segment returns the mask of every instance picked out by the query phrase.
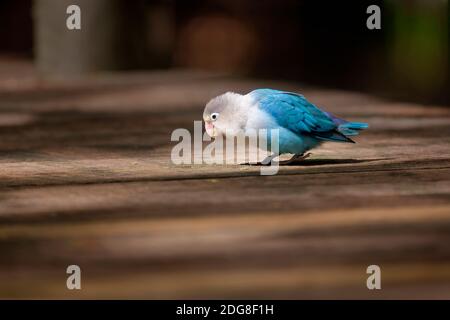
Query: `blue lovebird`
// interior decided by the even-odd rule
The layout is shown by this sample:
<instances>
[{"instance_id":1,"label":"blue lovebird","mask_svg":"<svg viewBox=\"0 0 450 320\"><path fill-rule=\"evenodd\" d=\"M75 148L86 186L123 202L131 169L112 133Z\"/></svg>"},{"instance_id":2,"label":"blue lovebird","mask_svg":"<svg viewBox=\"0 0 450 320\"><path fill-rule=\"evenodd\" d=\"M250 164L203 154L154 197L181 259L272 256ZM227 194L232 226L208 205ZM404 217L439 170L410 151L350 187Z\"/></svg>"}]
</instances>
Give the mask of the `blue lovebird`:
<instances>
[{"instance_id":1,"label":"blue lovebird","mask_svg":"<svg viewBox=\"0 0 450 320\"><path fill-rule=\"evenodd\" d=\"M320 109L311 103L301 94L270 89L257 89L245 95L229 92L214 98L206 105L203 116L207 133L212 137L232 135L245 134L251 130L267 129L279 129L279 145L278 152L265 159L262 163L267 164L274 158L282 154L288 153L293 154L293 158L283 163L286 164L303 159L310 155L304 153L314 148L326 141L355 143L348 137L358 135L359 131L368 128L368 124L357 122L348 122Z\"/></svg>"}]
</instances>

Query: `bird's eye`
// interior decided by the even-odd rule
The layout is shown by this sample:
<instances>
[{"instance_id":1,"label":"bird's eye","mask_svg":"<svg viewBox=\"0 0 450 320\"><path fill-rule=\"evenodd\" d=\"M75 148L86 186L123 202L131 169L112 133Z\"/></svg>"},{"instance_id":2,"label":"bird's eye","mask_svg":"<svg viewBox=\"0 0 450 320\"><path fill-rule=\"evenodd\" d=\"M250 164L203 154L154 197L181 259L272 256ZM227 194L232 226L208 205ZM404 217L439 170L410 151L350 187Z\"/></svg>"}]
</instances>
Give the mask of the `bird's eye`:
<instances>
[{"instance_id":1,"label":"bird's eye","mask_svg":"<svg viewBox=\"0 0 450 320\"><path fill-rule=\"evenodd\" d=\"M211 114L211 118L213 121L217 120L217 119L219 115L219 113L213 113Z\"/></svg>"}]
</instances>

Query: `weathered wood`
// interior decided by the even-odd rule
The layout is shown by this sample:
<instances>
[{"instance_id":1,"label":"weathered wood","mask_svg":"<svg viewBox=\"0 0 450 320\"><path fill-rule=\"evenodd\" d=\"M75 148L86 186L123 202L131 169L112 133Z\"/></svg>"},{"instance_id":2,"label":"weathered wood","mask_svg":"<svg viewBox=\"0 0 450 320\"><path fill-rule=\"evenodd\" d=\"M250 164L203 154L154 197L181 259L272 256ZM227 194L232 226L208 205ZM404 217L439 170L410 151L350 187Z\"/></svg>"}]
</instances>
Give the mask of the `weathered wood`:
<instances>
[{"instance_id":1,"label":"weathered wood","mask_svg":"<svg viewBox=\"0 0 450 320\"><path fill-rule=\"evenodd\" d=\"M450 109L387 101L356 93L316 89L289 83L254 81L201 74L175 73L113 75L74 82L29 82L13 87L0 80L0 297L39 298L414 298L450 298L450 155ZM302 92L312 101L328 110L351 120L368 122L372 127L356 139L358 144L325 144L301 165L281 167L278 176L260 176L258 166L174 166L170 161L170 133L179 126L193 130L193 120L200 120L204 103L211 97L226 90L245 92L255 87L273 87ZM83 290L76 292L67 290L65 268L70 264L78 264L82 269ZM377 263L382 269L382 291L369 291L366 287L366 267Z\"/></svg>"}]
</instances>

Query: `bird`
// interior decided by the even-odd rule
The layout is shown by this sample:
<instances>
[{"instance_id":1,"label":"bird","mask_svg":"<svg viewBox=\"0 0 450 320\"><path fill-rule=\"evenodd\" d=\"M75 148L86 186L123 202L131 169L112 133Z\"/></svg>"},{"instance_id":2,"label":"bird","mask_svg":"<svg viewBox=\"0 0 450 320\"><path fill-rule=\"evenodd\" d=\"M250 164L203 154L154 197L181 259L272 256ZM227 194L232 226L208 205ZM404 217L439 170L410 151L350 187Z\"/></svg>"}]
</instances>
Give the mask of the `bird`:
<instances>
[{"instance_id":1,"label":"bird","mask_svg":"<svg viewBox=\"0 0 450 320\"><path fill-rule=\"evenodd\" d=\"M273 89L257 89L245 94L240 94L232 92L227 92L212 99L206 104L203 114L203 118L207 134L212 137L245 134L252 130L267 129L265 130L278 129L279 141L278 152L275 152L260 163L267 165L275 158L283 154L293 154L292 158L286 161L280 161L279 164L289 164L303 160L312 155L308 151L319 146L325 141L348 143L355 143L350 137L358 135L361 130L368 128L368 124L360 122L349 122L319 108L310 102L301 94ZM269 147L269 151L274 148Z\"/></svg>"}]
</instances>

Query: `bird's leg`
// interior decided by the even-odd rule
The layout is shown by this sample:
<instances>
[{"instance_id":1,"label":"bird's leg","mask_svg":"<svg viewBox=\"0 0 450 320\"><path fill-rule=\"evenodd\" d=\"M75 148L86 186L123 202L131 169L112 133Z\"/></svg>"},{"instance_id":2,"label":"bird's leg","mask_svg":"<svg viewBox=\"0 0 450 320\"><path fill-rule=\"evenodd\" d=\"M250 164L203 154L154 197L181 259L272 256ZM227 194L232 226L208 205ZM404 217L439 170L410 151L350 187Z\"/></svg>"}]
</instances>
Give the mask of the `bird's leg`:
<instances>
[{"instance_id":1,"label":"bird's leg","mask_svg":"<svg viewBox=\"0 0 450 320\"><path fill-rule=\"evenodd\" d=\"M261 162L260 164L263 165L270 165L271 161L276 157L279 155L277 154L275 154L275 153L267 157L262 161Z\"/></svg>"},{"instance_id":2,"label":"bird's leg","mask_svg":"<svg viewBox=\"0 0 450 320\"><path fill-rule=\"evenodd\" d=\"M282 161L279 162L279 165L286 165L290 164L303 160L307 158L311 155L311 153L308 153L304 154L295 154L291 159Z\"/></svg>"},{"instance_id":3,"label":"bird's leg","mask_svg":"<svg viewBox=\"0 0 450 320\"><path fill-rule=\"evenodd\" d=\"M311 156L311 153L307 153L305 154L295 154L292 158L288 160L280 161L276 164L281 165L287 165L301 161ZM271 162L275 157L279 156L278 154L274 154L265 158L263 161L255 163L246 163L244 164L255 165L259 165L268 166L272 163Z\"/></svg>"},{"instance_id":4,"label":"bird's leg","mask_svg":"<svg viewBox=\"0 0 450 320\"><path fill-rule=\"evenodd\" d=\"M259 166L261 165L263 166L267 166L271 165L271 161L279 155L277 154L273 154L267 157L263 160L261 162L253 163L241 163L244 165L255 165Z\"/></svg>"}]
</instances>

